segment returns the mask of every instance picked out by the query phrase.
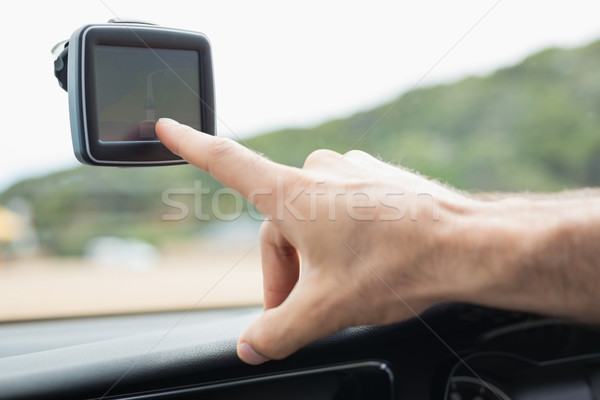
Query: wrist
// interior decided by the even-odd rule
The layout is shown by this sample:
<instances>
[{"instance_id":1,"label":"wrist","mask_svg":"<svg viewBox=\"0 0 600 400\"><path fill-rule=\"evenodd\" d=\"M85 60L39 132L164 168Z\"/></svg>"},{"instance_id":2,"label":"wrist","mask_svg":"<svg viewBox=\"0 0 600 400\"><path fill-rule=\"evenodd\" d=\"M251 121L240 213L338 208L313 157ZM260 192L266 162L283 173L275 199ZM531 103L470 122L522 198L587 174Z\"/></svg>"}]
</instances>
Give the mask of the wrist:
<instances>
[{"instance_id":1,"label":"wrist","mask_svg":"<svg viewBox=\"0 0 600 400\"><path fill-rule=\"evenodd\" d=\"M593 200L546 198L518 198L514 197L497 201L477 202L465 213L456 218L456 227L461 233L454 236L452 246L457 249L454 264L457 275L454 289L449 296L455 300L507 309L583 319L597 319L593 298L598 289L592 286L596 281L598 252L596 244L600 238L598 234L599 210Z\"/></svg>"},{"instance_id":2,"label":"wrist","mask_svg":"<svg viewBox=\"0 0 600 400\"><path fill-rule=\"evenodd\" d=\"M448 262L445 267L452 278L448 280L447 295L448 300L471 303L502 308L523 310L522 302L531 301L523 269L532 269L537 266L529 264L531 257L541 245L544 230L536 216L534 203L526 199L511 198L494 201L474 201L460 213L453 213L448 216L448 229L442 231L445 235L443 241ZM526 275L534 274L531 270Z\"/></svg>"}]
</instances>

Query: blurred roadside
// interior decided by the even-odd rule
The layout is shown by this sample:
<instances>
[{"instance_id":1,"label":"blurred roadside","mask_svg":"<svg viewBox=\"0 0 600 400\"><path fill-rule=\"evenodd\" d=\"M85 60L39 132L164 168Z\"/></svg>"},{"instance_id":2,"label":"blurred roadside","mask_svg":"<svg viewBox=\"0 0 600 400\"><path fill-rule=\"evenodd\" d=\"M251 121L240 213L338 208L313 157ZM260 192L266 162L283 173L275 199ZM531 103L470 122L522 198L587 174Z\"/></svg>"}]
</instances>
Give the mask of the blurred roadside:
<instances>
[{"instance_id":1,"label":"blurred roadside","mask_svg":"<svg viewBox=\"0 0 600 400\"><path fill-rule=\"evenodd\" d=\"M231 244L203 242L190 243L161 251L160 255L149 268L130 268L104 264L86 258L47 258L33 257L6 261L0 271L0 321L9 321L144 312L153 312L225 307L243 305L258 305L262 303L262 281L259 249L256 243Z\"/></svg>"}]
</instances>

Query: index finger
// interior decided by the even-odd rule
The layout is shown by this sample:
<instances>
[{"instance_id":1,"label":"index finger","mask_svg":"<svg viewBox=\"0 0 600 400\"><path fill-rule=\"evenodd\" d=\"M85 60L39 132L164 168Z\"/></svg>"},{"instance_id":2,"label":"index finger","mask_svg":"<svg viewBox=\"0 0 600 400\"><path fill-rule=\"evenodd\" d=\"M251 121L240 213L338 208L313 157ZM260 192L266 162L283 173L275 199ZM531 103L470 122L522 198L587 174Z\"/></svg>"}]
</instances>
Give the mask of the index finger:
<instances>
[{"instance_id":1,"label":"index finger","mask_svg":"<svg viewBox=\"0 0 600 400\"><path fill-rule=\"evenodd\" d=\"M207 172L224 185L240 192L245 198L250 200L263 212L255 201L259 198L275 196L277 178L288 172L291 168L271 161L232 140L227 138L217 137L199 132L190 127L169 119L161 118L156 125L156 133L161 142L174 153L180 156L191 164ZM264 195L257 198L250 198L254 192Z\"/></svg>"}]
</instances>

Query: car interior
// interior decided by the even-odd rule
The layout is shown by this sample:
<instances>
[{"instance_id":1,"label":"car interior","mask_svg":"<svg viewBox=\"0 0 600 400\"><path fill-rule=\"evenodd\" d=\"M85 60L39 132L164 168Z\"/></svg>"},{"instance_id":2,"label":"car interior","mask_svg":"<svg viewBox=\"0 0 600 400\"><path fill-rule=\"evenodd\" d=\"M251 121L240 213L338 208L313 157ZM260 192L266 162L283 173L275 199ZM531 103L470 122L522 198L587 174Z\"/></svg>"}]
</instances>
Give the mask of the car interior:
<instances>
[{"instance_id":1,"label":"car interior","mask_svg":"<svg viewBox=\"0 0 600 400\"><path fill-rule=\"evenodd\" d=\"M0 400L234 400L308 399L313 400L600 400L600 326L567 319L463 303L441 303L401 323L350 327L305 346L287 358L255 366L242 363L235 351L240 332L262 313L260 258L246 255L258 248L256 241L261 215L209 176L196 170L163 147L152 128L156 117L174 115L214 134L217 125L236 120L235 112L214 115L214 97L235 97L240 91L219 89L235 78L253 85L239 107L266 114L262 101L290 101L262 91L269 79L275 87L296 84L289 92L312 83L311 67L330 81L334 77L323 54L345 59L349 69L363 43L354 22L348 32L329 25L342 14L335 8L328 11L326 53L310 54L311 46L300 47L308 32L292 43L303 51L292 52L270 31L264 53L253 47L258 41L246 30L233 32L223 16L225 36L214 35L212 45L203 35L171 30L178 47L144 25L133 22L139 31L111 26L109 36L81 29L60 47L44 79L60 82L69 95L78 90L75 100L55 86L60 103L65 148L71 127L76 157L85 164L128 166L124 168L79 165L16 180L0 188ZM279 163L300 167L313 150L326 147L342 153L355 148L396 164L402 164L462 190L545 192L600 185L599 41L590 40L577 46L548 46L481 73L431 82L424 78L460 49L461 42L475 36L506 5L493 2L460 27L425 69L391 99L305 127L282 127L260 135L236 138L243 144ZM369 43L370 48L386 47L389 58L409 64L398 40L382 35L381 43ZM256 68L267 75L245 76L246 64L256 63L255 54L272 57ZM369 72L348 80L374 80L386 62L376 61ZM128 52L141 37L160 50L138 47L136 64ZM187 96L189 110L161 97L166 92L169 98ZM500 44L500 39L468 54L473 59ZM237 253L234 243L250 236L255 244ZM240 261L239 274L231 287L222 282ZM310 89L312 102L325 105L319 87ZM132 108L141 115L134 123L121 116ZM67 80L67 65L78 68L77 78ZM175 80L162 60L178 66ZM286 65L302 64L291 79ZM236 54L235 62L221 63L228 51ZM354 89L348 84L336 97L341 98ZM47 98L41 108L51 109L55 98ZM44 312L60 302L63 312ZM215 288L217 300L204 299ZM222 44L242 43L231 51ZM113 12L102 0L99 9ZM162 16L162 2L153 16ZM431 27L436 36L450 36ZM87 103L90 92L98 96ZM136 140L123 134L135 132Z\"/></svg>"},{"instance_id":2,"label":"car interior","mask_svg":"<svg viewBox=\"0 0 600 400\"><path fill-rule=\"evenodd\" d=\"M250 307L198 311L23 322L0 327L0 370L1 399L242 399L510 399L597 399L600 394L600 333L598 328L563 320L461 304L440 304L409 321L391 325L350 328L309 345L287 359L268 362L260 366L245 365L236 356L236 341L240 331L262 310Z\"/></svg>"}]
</instances>

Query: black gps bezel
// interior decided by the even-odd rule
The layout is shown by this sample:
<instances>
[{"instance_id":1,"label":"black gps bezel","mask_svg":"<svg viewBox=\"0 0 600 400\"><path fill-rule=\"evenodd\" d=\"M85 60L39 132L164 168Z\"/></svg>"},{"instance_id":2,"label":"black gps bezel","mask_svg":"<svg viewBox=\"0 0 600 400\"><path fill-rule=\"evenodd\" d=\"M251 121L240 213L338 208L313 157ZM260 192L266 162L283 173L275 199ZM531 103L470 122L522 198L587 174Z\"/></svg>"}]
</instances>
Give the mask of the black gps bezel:
<instances>
[{"instance_id":1,"label":"black gps bezel","mask_svg":"<svg viewBox=\"0 0 600 400\"><path fill-rule=\"evenodd\" d=\"M84 26L72 34L68 47L68 85L70 118L73 146L75 155L80 162L92 165L125 166L144 166L182 164L186 162L170 151L158 140L106 142L100 141L99 120L96 110L95 49L99 46L108 46L159 49L189 50L198 52L198 63L200 108L199 113L202 132L215 135L214 89L211 52L209 40L201 33L179 30L152 25L112 23Z\"/></svg>"}]
</instances>

